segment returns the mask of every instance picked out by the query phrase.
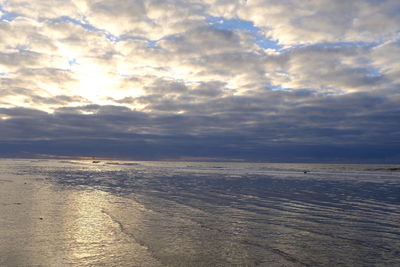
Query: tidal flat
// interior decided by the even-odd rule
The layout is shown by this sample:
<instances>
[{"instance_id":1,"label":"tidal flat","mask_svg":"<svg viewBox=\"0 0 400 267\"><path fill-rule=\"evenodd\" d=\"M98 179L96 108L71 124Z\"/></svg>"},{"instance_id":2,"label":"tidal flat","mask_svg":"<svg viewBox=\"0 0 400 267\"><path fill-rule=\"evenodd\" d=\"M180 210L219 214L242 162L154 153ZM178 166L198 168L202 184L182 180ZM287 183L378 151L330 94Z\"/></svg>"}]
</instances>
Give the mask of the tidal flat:
<instances>
[{"instance_id":1,"label":"tidal flat","mask_svg":"<svg viewBox=\"0 0 400 267\"><path fill-rule=\"evenodd\" d=\"M171 162L143 162L56 160L0 159L0 266L365 266L400 266L400 178L399 165L292 164Z\"/></svg>"}]
</instances>

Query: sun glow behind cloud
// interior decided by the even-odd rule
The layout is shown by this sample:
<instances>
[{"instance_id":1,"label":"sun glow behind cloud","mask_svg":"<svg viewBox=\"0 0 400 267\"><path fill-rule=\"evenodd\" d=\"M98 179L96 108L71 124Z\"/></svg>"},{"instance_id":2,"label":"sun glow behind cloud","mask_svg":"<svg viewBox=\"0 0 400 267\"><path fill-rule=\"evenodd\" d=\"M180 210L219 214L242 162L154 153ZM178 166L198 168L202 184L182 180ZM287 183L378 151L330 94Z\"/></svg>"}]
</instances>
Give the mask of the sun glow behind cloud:
<instances>
[{"instance_id":1,"label":"sun glow behind cloud","mask_svg":"<svg viewBox=\"0 0 400 267\"><path fill-rule=\"evenodd\" d=\"M80 114L83 121L95 116L104 116L96 122L110 126L108 139L133 134L153 133L161 136L185 134L198 137L209 134L214 136L236 134L244 138L259 140L259 144L282 142L296 143L331 142L345 143L349 140L370 140L376 138L380 133L367 134L372 127L365 128L363 121L382 122L381 116L396 116L396 101L400 101L399 33L400 17L398 0L376 1L362 0L334 2L329 0L301 1L276 1L268 0L236 1L196 0L190 1L92 0L54 1L0 0L0 107L8 123L19 116L21 108L29 109L34 114ZM247 146L249 150L258 146L250 142ZM71 119L68 123L87 124ZM17 124L7 124L8 129L13 129ZM360 139L360 132L370 136ZM115 121L104 121L115 116ZM120 122L123 117L127 125ZM360 124L348 125L355 121Z\"/></svg>"},{"instance_id":2,"label":"sun glow behind cloud","mask_svg":"<svg viewBox=\"0 0 400 267\"><path fill-rule=\"evenodd\" d=\"M81 95L83 97L97 104L106 104L105 98L111 95L118 97L122 97L119 93L121 89L119 88L120 80L118 76L103 66L99 65L94 62L90 62L90 59L87 60L83 59L79 59L79 63L78 63L71 67L71 72L73 72L77 80L77 83L73 85L72 93Z\"/></svg>"},{"instance_id":3,"label":"sun glow behind cloud","mask_svg":"<svg viewBox=\"0 0 400 267\"><path fill-rule=\"evenodd\" d=\"M369 59L363 59L362 48L353 48L351 44L347 49L339 44L337 49L294 49L287 53L281 49L298 44L325 42L333 40L350 40L350 30L348 35L338 35L341 25L329 28L329 20L314 15L314 27L309 27L305 16L311 16L317 7L305 5L291 14L300 20L298 31L292 32L292 23L283 19L275 24L275 14L280 14L285 6L267 1L246 3L233 1L225 6L218 3L205 9L198 9L192 4L177 6L173 12L168 5L153 7L151 2L131 1L118 0L112 7L108 1L63 1L64 11L47 1L26 3L21 0L14 2L2 2L3 31L9 34L12 26L17 35L13 42L6 36L6 47L29 52L33 55L12 64L12 57L18 57L19 52L2 54L10 60L1 67L2 78L10 79L6 73L12 73L15 81L23 80L23 72L28 66L25 61L32 56L30 70L41 69L65 70L67 78L50 81L35 74L34 81L35 91L45 98L60 95L80 96L88 103L103 105L116 103L111 99L137 98L147 94L149 76L180 81L187 85L198 82L223 82L237 95L253 93L269 84L271 89L284 88L288 89L309 88L316 91L325 90L339 93L360 91L362 79L367 80L369 69L362 73L354 63L361 60L373 62ZM14 97L12 102L17 106L27 106L24 97ZM304 65L308 58L313 58L313 65L321 62L321 67L312 66L308 72ZM42 104L36 107L47 111L60 106ZM359 3L351 7L361 14L366 7ZM151 39L156 33L165 32L156 43ZM342 61L338 65L329 58L329 54ZM381 36L380 32L371 27L370 34ZM376 73L375 77L379 77L379 66L371 65ZM331 78L335 76L343 79L344 84ZM47 12L38 14L37 10L45 7ZM139 10L149 11L147 19ZM363 35L356 35L354 42L361 40ZM75 107L77 103L63 103L62 107L69 104ZM144 23L141 30L136 27ZM323 6L324 0L317 2ZM207 4L200 0L197 4ZM328 27L320 30L315 27ZM133 12L127 12L128 6ZM113 19L115 14L122 14ZM302 31L307 34L299 36ZM163 13L168 8L169 13Z\"/></svg>"}]
</instances>

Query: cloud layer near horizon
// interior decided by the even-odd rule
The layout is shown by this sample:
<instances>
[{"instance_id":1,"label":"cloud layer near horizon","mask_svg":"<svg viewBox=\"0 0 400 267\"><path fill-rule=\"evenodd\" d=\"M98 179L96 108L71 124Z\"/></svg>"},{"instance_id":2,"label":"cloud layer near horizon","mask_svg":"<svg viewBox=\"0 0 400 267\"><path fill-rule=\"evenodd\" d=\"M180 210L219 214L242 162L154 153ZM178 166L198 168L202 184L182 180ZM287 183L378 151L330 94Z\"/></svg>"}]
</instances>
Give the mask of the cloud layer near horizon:
<instances>
[{"instance_id":1,"label":"cloud layer near horizon","mask_svg":"<svg viewBox=\"0 0 400 267\"><path fill-rule=\"evenodd\" d=\"M360 147L373 146L375 150L399 147L400 133L400 34L400 3L396 0L377 1L373 0L337 1L322 0L302 1L272 1L268 0L238 1L205 0L201 1L77 0L5 1L0 2L0 139L2 145L41 142L89 143L94 145L95 141L135 145L137 152L121 151L121 155L138 157L151 145L155 158L193 156L193 149L204 148L198 156L240 157L267 160L272 156L261 156L272 147L290 147L297 151L297 157L306 156L317 160L321 152L310 155L303 146L314 147ZM400 159L400 154L377 154L376 158ZM347 156L328 152L333 161ZM363 158L358 154L347 158ZM293 152L286 152L289 161ZM75 154L64 147L66 153Z\"/></svg>"}]
</instances>

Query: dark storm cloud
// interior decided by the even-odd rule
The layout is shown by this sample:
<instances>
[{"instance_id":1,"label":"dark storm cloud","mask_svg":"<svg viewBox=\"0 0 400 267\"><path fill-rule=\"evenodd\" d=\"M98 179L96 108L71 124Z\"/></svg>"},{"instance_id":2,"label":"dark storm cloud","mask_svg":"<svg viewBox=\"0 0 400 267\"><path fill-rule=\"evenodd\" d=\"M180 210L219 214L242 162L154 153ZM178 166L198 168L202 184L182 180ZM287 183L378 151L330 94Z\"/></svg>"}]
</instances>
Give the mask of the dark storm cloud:
<instances>
[{"instance_id":1,"label":"dark storm cloud","mask_svg":"<svg viewBox=\"0 0 400 267\"><path fill-rule=\"evenodd\" d=\"M87 151L100 151L102 146L101 142L105 141L104 149L113 143L120 147L125 142L130 145L121 149L121 154L138 158L143 153L150 157L149 149L155 153L154 158L173 156L206 156L206 152L226 157L237 157L241 155L248 160L274 158L270 151L263 154L263 150L280 151L276 145L281 145L283 151L297 151L293 156L287 155L289 161L298 160L301 154L312 156L321 153L316 147L329 147L345 158L346 147L356 147L361 151L371 149L362 147L371 143L377 150L375 155L358 155L355 151L349 154L347 158L360 159L364 157L378 158L387 147L399 147L400 133L400 112L396 105L385 97L362 93L339 96L322 96L318 98L305 94L302 100L293 106L281 106L285 101L292 102L290 98L299 98L300 94L296 95L285 92L273 92L263 95L264 99L256 98L236 98L228 97L205 103L192 107L196 110L207 109L206 113L189 111L190 105L184 106L188 112L174 115L139 112L117 106L104 106L92 105L73 108L62 108L51 114L30 109L0 109L0 116L7 116L7 119L0 120L2 147L12 143L16 144L38 142L52 142L59 140L76 146L81 143L89 147L98 140L102 140L97 147L92 147ZM392 157L400 156L390 149L387 156ZM172 143L176 147L172 153ZM207 113L215 111L212 116ZM192 152L196 147L198 153ZM102 154L108 154L105 149Z\"/></svg>"}]
</instances>

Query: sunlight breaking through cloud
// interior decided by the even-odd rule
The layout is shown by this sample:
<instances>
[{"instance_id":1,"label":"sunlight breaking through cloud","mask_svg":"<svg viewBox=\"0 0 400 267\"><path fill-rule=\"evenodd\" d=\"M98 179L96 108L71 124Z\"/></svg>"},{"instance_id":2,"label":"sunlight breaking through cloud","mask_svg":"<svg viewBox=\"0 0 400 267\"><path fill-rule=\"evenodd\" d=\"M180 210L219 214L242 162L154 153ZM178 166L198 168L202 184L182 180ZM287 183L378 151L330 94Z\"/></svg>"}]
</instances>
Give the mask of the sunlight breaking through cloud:
<instances>
[{"instance_id":1,"label":"sunlight breaking through cloud","mask_svg":"<svg viewBox=\"0 0 400 267\"><path fill-rule=\"evenodd\" d=\"M60 0L54 1L0 0L0 97L1 121L3 140L25 139L32 140L60 138L61 129L79 129L73 134L66 131L64 138L69 139L78 136L89 136L106 124L112 129L103 139L133 140L131 134L147 134L175 136L182 134L206 140L231 134L256 143L251 148L279 143L292 144L363 144L387 142L397 143L399 128L392 122L400 117L398 108L400 77L399 4L397 0L375 1L366 0L342 1L317 0L304 2L259 0L241 1L194 0L190 1L92 0ZM33 126L39 113L49 133L22 132L19 113L24 112L24 124ZM96 117L105 110L111 110L107 117ZM226 147L236 146L235 136ZM72 114L74 119L62 120ZM93 127L84 126L89 120Z\"/></svg>"}]
</instances>

